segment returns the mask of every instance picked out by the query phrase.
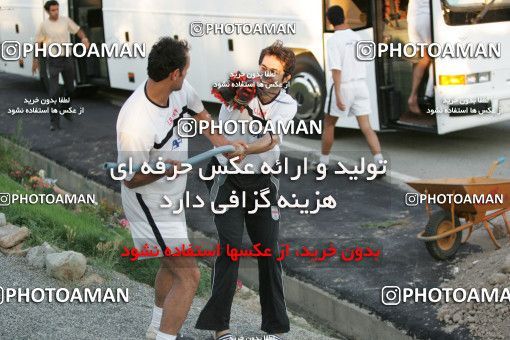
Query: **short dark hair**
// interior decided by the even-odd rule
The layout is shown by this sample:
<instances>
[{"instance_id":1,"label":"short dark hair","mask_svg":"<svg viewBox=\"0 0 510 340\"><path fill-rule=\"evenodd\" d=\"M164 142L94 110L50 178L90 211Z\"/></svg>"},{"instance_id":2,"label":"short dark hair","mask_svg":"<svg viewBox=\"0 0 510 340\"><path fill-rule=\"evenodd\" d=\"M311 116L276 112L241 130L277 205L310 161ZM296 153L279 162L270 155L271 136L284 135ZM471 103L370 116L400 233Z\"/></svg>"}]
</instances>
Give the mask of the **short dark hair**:
<instances>
[{"instance_id":1,"label":"short dark hair","mask_svg":"<svg viewBox=\"0 0 510 340\"><path fill-rule=\"evenodd\" d=\"M330 23L334 26L343 24L345 20L345 16L344 11L340 6L336 5L332 6L327 10L326 15Z\"/></svg>"},{"instance_id":2,"label":"short dark hair","mask_svg":"<svg viewBox=\"0 0 510 340\"><path fill-rule=\"evenodd\" d=\"M148 65L147 69L149 78L157 82L167 78L170 73L178 69L182 72L186 64L189 47L188 43L184 40L179 40L168 37L162 37L153 45L148 58Z\"/></svg>"},{"instance_id":3,"label":"short dark hair","mask_svg":"<svg viewBox=\"0 0 510 340\"><path fill-rule=\"evenodd\" d=\"M262 50L259 57L259 66L262 62L263 58L267 55L275 56L278 59L284 64L284 71L286 75L291 75L294 71L296 62L296 58L294 52L289 47L284 47L282 41L278 40L276 42Z\"/></svg>"},{"instance_id":4,"label":"short dark hair","mask_svg":"<svg viewBox=\"0 0 510 340\"><path fill-rule=\"evenodd\" d=\"M49 11L52 5L53 6L59 6L59 5L58 1L54 0L48 0L50 1L46 1L44 5L44 8L48 13Z\"/></svg>"}]
</instances>

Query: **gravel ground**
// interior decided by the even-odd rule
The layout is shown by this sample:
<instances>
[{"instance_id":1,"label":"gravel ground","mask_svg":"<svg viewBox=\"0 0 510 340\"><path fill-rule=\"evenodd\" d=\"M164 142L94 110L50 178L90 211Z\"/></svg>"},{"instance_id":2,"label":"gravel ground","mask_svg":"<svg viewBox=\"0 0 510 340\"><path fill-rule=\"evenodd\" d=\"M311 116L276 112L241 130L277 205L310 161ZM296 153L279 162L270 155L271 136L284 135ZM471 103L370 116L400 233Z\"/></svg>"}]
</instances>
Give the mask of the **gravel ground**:
<instances>
[{"instance_id":1,"label":"gravel ground","mask_svg":"<svg viewBox=\"0 0 510 340\"><path fill-rule=\"evenodd\" d=\"M497 250L492 247L480 253L474 253L461 260L456 260L452 264L453 279L444 282L440 287L454 288L477 289L481 299L481 289L485 288L489 290L497 288L501 297L505 288L510 290L510 245L505 237L499 240L503 247ZM478 339L491 339L510 340L510 303L505 301L497 303L493 302L477 303L472 302L454 303L442 303L439 308L437 317L444 323L446 330L453 330L461 325L467 327L472 335Z\"/></svg>"},{"instance_id":2,"label":"gravel ground","mask_svg":"<svg viewBox=\"0 0 510 340\"><path fill-rule=\"evenodd\" d=\"M96 273L105 279L104 283L97 286L105 288L129 288L129 302L116 304L112 303L54 303L44 302L38 303L12 302L0 304L0 339L143 339L147 326L150 321L154 292L152 287L136 282L122 274L88 266L87 273ZM45 270L28 267L24 257L6 256L0 253L0 287L42 288L57 287L80 287L79 283L66 286L61 282L46 275ZM260 325L260 314L253 311L253 295L249 298L235 298L232 314L233 318L231 328L239 336L261 336ZM299 317L291 316L291 332L287 334L286 339L334 339L316 330ZM196 297L182 331L199 339L205 339L209 336L207 332L194 329L194 323L206 300L202 298Z\"/></svg>"}]
</instances>

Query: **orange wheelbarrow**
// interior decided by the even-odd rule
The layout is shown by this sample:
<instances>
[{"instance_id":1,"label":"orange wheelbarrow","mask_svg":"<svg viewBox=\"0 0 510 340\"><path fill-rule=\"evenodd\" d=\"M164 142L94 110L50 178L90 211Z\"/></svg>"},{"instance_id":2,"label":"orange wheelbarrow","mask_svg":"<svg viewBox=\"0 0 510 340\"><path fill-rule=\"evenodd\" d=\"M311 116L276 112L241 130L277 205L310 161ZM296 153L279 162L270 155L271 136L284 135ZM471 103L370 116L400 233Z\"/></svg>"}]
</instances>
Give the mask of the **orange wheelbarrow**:
<instances>
[{"instance_id":1,"label":"orange wheelbarrow","mask_svg":"<svg viewBox=\"0 0 510 340\"><path fill-rule=\"evenodd\" d=\"M433 257L439 260L445 260L454 257L460 245L468 241L476 225L483 224L492 241L499 250L501 246L496 239L490 226L491 220L501 215L504 221L508 235L510 236L510 224L506 214L510 209L510 179L491 178L498 165L504 163L505 157L493 162L486 177L451 178L420 180L407 182L407 184L422 194L416 197L416 202L425 200L425 206L429 219L424 231L420 232L417 236L418 239L425 241L426 248ZM439 205L443 211L431 212L430 203ZM462 240L462 231L468 228L468 234L465 240ZM461 224L459 219L464 219L465 223Z\"/></svg>"}]
</instances>

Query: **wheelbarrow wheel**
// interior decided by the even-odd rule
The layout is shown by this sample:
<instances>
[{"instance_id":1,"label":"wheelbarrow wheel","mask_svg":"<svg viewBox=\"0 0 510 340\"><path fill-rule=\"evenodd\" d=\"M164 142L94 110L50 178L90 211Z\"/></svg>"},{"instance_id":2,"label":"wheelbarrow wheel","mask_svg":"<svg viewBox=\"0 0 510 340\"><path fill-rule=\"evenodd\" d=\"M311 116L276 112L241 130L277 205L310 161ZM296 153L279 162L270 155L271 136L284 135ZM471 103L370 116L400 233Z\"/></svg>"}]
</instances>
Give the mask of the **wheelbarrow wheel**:
<instances>
[{"instance_id":1,"label":"wheelbarrow wheel","mask_svg":"<svg viewBox=\"0 0 510 340\"><path fill-rule=\"evenodd\" d=\"M439 260L445 260L453 258L461 244L462 238L462 231L457 232L444 238L433 241L426 241L425 245L431 256ZM430 217L424 232L423 236L433 236L442 234L460 225L459 217L455 216L454 221L456 226L452 226L451 213L444 211L439 211L432 214Z\"/></svg>"}]
</instances>

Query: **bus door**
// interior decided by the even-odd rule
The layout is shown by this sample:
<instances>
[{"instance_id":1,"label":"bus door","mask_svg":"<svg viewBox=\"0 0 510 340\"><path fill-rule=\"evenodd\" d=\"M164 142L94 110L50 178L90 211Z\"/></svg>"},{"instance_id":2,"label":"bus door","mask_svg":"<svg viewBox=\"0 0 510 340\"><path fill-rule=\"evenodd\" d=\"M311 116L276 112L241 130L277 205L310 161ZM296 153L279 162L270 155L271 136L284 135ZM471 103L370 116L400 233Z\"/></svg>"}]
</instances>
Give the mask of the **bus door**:
<instances>
[{"instance_id":1,"label":"bus door","mask_svg":"<svg viewBox=\"0 0 510 340\"><path fill-rule=\"evenodd\" d=\"M455 59L448 57L436 58L435 62L436 74L436 87L435 91L438 128L438 133L442 134L454 131L504 121L510 118L510 0L481 1L471 0L433 0L434 26L433 24L434 42L441 44L449 43L470 44L480 44L485 47L492 43L500 43L500 55L493 58L478 57L474 58L459 58Z\"/></svg>"},{"instance_id":2,"label":"bus door","mask_svg":"<svg viewBox=\"0 0 510 340\"><path fill-rule=\"evenodd\" d=\"M433 80L434 67L432 63L424 73L417 90L418 102L421 113L411 112L409 108L408 101L412 90L413 78L413 69L420 59L419 55L414 57L407 53L403 53L399 56L396 52L391 55L387 52L381 56L378 62L378 66L381 70L379 79L381 118L384 125L388 127L409 129L436 132L436 117L427 113L433 106L433 92L426 95L426 89L429 77ZM409 2L414 0L380 0L381 7L377 14L377 26L380 33L378 42L395 46L399 44L404 45L413 41L410 37L407 16ZM432 21L432 17L428 18Z\"/></svg>"},{"instance_id":3,"label":"bus door","mask_svg":"<svg viewBox=\"0 0 510 340\"><path fill-rule=\"evenodd\" d=\"M325 0L324 7L324 42L325 60L326 88L330 91L333 84L332 77L327 62L327 57L326 42L334 33L333 27L326 22L325 15L328 8L335 5L339 5L344 11L346 22L349 26L361 36L361 40L374 41L374 28L372 22L374 7L371 1L361 0ZM380 129L378 103L378 98L376 81L375 60L366 62L367 72L367 80L371 101L370 121L373 129L377 131ZM355 116L350 116L344 119L338 119L337 127L355 128L359 128ZM335 103L330 104L335 106Z\"/></svg>"},{"instance_id":4,"label":"bus door","mask_svg":"<svg viewBox=\"0 0 510 340\"><path fill-rule=\"evenodd\" d=\"M69 14L85 33L91 43L95 43L98 47L105 41L102 6L102 0L69 0ZM77 62L77 83L80 85L89 84L105 86L109 86L108 67L106 57L98 57L94 56L86 57L76 58ZM79 38L73 36L74 42L79 43Z\"/></svg>"}]
</instances>

